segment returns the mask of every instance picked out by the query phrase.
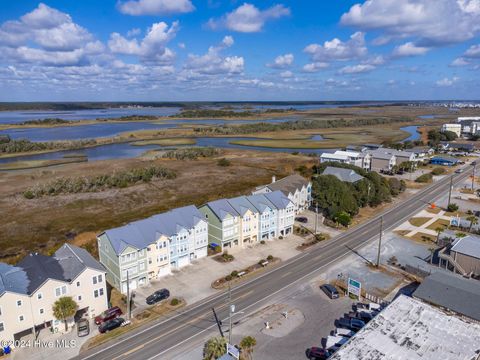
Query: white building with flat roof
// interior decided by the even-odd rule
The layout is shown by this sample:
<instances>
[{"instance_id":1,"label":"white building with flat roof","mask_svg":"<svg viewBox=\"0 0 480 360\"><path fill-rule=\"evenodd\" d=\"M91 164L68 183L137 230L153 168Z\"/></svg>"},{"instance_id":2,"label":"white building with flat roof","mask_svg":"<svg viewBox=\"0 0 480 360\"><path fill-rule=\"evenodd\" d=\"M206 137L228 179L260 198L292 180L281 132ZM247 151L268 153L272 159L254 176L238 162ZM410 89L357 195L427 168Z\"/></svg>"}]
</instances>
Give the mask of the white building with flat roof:
<instances>
[{"instance_id":1,"label":"white building with flat roof","mask_svg":"<svg viewBox=\"0 0 480 360\"><path fill-rule=\"evenodd\" d=\"M450 124L443 124L441 128L441 132L445 132L447 131L455 133L459 138L462 132L462 124L456 124L452 123Z\"/></svg>"}]
</instances>

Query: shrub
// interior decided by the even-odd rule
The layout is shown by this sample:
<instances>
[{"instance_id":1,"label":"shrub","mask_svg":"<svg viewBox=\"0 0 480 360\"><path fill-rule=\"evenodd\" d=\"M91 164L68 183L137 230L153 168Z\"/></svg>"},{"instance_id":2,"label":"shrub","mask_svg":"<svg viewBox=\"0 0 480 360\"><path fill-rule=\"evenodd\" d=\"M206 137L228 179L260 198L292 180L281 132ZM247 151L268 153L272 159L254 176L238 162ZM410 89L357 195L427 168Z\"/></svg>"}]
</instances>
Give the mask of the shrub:
<instances>
[{"instance_id":1,"label":"shrub","mask_svg":"<svg viewBox=\"0 0 480 360\"><path fill-rule=\"evenodd\" d=\"M275 258L271 255L268 255L267 258L268 261L271 261Z\"/></svg>"},{"instance_id":2,"label":"shrub","mask_svg":"<svg viewBox=\"0 0 480 360\"><path fill-rule=\"evenodd\" d=\"M420 183L427 183L431 182L433 177L431 173L427 173L420 176L416 179L415 178L415 182Z\"/></svg>"},{"instance_id":3,"label":"shrub","mask_svg":"<svg viewBox=\"0 0 480 360\"><path fill-rule=\"evenodd\" d=\"M450 203L447 207L447 211L452 212L458 211L459 210L459 206L458 205L454 203Z\"/></svg>"},{"instance_id":4,"label":"shrub","mask_svg":"<svg viewBox=\"0 0 480 360\"><path fill-rule=\"evenodd\" d=\"M231 275L232 278L234 278L238 276L238 271L234 270L235 271L232 271L230 275Z\"/></svg>"},{"instance_id":5,"label":"shrub","mask_svg":"<svg viewBox=\"0 0 480 360\"><path fill-rule=\"evenodd\" d=\"M281 240L283 239L283 236L279 236L278 239Z\"/></svg>"},{"instance_id":6,"label":"shrub","mask_svg":"<svg viewBox=\"0 0 480 360\"><path fill-rule=\"evenodd\" d=\"M334 218L337 222L343 226L347 227L351 223L352 219L352 217L347 213L343 211L341 211L334 216Z\"/></svg>"},{"instance_id":7,"label":"shrub","mask_svg":"<svg viewBox=\"0 0 480 360\"><path fill-rule=\"evenodd\" d=\"M261 240L260 243L260 244L265 245L266 244L265 240Z\"/></svg>"},{"instance_id":8,"label":"shrub","mask_svg":"<svg viewBox=\"0 0 480 360\"><path fill-rule=\"evenodd\" d=\"M170 302L170 305L173 306L177 306L181 303L180 302L177 298L173 298Z\"/></svg>"},{"instance_id":9,"label":"shrub","mask_svg":"<svg viewBox=\"0 0 480 360\"><path fill-rule=\"evenodd\" d=\"M261 264L266 260L264 259L260 259L258 262L259 265L263 265Z\"/></svg>"},{"instance_id":10,"label":"shrub","mask_svg":"<svg viewBox=\"0 0 480 360\"><path fill-rule=\"evenodd\" d=\"M447 171L443 168L441 167L438 167L434 168L431 172L431 174L436 176L444 174Z\"/></svg>"},{"instance_id":11,"label":"shrub","mask_svg":"<svg viewBox=\"0 0 480 360\"><path fill-rule=\"evenodd\" d=\"M227 275L225 278L226 281L231 281L232 280L232 276L231 275Z\"/></svg>"},{"instance_id":12,"label":"shrub","mask_svg":"<svg viewBox=\"0 0 480 360\"><path fill-rule=\"evenodd\" d=\"M231 163L228 159L224 158L222 158L217 161L217 165L223 167L227 167L231 165Z\"/></svg>"}]
</instances>

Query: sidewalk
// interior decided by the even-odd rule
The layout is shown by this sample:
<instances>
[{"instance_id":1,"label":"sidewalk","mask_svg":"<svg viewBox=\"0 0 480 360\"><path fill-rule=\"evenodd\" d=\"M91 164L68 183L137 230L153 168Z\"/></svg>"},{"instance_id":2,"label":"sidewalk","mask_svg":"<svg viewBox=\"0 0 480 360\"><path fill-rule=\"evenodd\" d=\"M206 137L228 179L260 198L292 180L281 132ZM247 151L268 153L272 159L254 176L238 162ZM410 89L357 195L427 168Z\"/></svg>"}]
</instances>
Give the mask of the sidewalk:
<instances>
[{"instance_id":1,"label":"sidewalk","mask_svg":"<svg viewBox=\"0 0 480 360\"><path fill-rule=\"evenodd\" d=\"M427 235L437 236L437 232L432 229L427 228L434 223L439 220L443 220L450 221L451 216L445 216L445 211L441 210L438 214L433 213L426 210L422 210L422 211L414 215L411 219L418 218L431 218L423 224L419 226L414 225L408 220L401 224L401 225L394 229L394 231L410 231L404 235L410 237L414 236L416 233L429 234Z\"/></svg>"}]
</instances>

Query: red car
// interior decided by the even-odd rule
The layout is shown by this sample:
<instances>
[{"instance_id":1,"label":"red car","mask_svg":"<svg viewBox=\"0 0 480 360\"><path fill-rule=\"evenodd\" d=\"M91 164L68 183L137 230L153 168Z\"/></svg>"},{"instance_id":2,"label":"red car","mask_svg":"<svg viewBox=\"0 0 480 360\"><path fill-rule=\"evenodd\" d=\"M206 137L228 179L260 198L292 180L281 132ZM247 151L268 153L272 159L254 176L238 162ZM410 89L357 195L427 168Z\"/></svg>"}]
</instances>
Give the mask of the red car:
<instances>
[{"instance_id":1,"label":"red car","mask_svg":"<svg viewBox=\"0 0 480 360\"><path fill-rule=\"evenodd\" d=\"M309 349L308 349L306 354L309 359L314 360L324 360L328 359L331 355L331 354L328 350L318 347L313 347Z\"/></svg>"},{"instance_id":2,"label":"red car","mask_svg":"<svg viewBox=\"0 0 480 360\"><path fill-rule=\"evenodd\" d=\"M115 307L110 308L103 312L94 319L96 325L99 325L103 323L118 317L119 316L123 314L120 308L115 306Z\"/></svg>"}]
</instances>

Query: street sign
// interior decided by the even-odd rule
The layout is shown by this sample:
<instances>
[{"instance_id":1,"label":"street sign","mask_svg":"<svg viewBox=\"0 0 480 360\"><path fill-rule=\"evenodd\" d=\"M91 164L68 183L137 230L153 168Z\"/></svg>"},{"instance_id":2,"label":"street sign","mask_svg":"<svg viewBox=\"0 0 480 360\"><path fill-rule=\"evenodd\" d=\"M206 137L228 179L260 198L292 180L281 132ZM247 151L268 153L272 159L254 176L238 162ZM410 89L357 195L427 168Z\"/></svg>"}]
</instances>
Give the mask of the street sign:
<instances>
[{"instance_id":1,"label":"street sign","mask_svg":"<svg viewBox=\"0 0 480 360\"><path fill-rule=\"evenodd\" d=\"M227 354L228 354L236 358L237 359L239 359L240 353L239 349L238 349L234 346L228 343L227 344Z\"/></svg>"},{"instance_id":2,"label":"street sign","mask_svg":"<svg viewBox=\"0 0 480 360\"><path fill-rule=\"evenodd\" d=\"M351 278L348 278L348 285L347 292L348 290L348 295L353 294L359 298L360 300L361 294L361 282L355 280Z\"/></svg>"}]
</instances>

